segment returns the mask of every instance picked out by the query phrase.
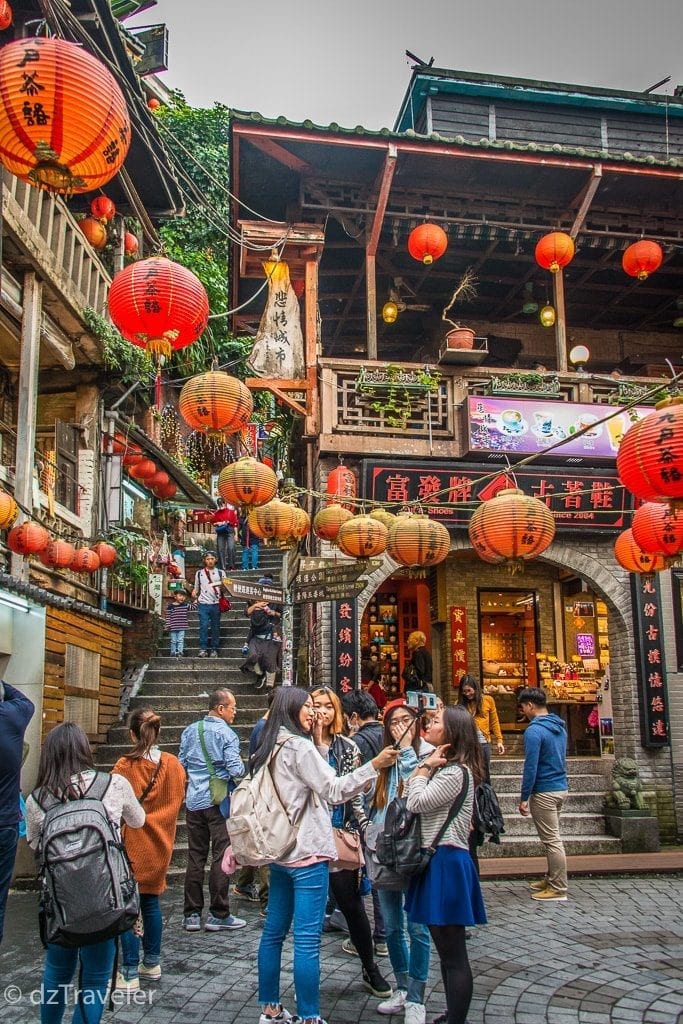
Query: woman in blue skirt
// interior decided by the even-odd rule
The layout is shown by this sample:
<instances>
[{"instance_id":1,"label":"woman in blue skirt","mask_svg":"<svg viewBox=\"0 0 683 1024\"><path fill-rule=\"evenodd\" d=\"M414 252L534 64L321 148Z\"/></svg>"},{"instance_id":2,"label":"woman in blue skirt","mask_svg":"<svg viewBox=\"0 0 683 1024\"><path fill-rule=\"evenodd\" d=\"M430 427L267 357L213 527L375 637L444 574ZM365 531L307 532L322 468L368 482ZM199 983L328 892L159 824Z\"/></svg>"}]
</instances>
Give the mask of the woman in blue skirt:
<instances>
[{"instance_id":1,"label":"woman in blue skirt","mask_svg":"<svg viewBox=\"0 0 683 1024\"><path fill-rule=\"evenodd\" d=\"M466 927L487 923L478 877L468 847L472 819L474 788L483 779L483 763L473 719L463 707L448 707L437 713L430 726L427 739L436 747L413 773L407 782L407 805L409 810L420 814L422 847L426 848L433 842L465 785L467 789L463 803L444 833L425 872L412 881L406 896L406 910L409 920L427 925L440 960L447 1008L432 1024L465 1024L472 995L473 981L466 945Z\"/></svg>"}]
</instances>

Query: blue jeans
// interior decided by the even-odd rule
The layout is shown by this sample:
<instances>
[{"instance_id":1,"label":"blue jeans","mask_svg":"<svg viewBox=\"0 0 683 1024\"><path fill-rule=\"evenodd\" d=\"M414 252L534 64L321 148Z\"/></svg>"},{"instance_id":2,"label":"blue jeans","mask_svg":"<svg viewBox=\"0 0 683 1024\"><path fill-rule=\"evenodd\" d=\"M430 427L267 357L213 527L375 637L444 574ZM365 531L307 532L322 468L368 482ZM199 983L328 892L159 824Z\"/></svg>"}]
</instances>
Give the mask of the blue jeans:
<instances>
[{"instance_id":1,"label":"blue jeans","mask_svg":"<svg viewBox=\"0 0 683 1024\"><path fill-rule=\"evenodd\" d=\"M208 650L210 649L218 651L220 634L220 611L218 603L214 604L207 604L199 603L197 607L199 622L199 645L201 650Z\"/></svg>"},{"instance_id":2,"label":"blue jeans","mask_svg":"<svg viewBox=\"0 0 683 1024\"><path fill-rule=\"evenodd\" d=\"M304 867L290 868L277 864L271 864L269 895L266 919L258 953L259 1001L264 1005L280 1003L280 978L282 947L293 921L294 954L293 971L298 1015L304 1019L320 1016L320 948L322 928L328 891L329 870L327 861Z\"/></svg>"},{"instance_id":3,"label":"blue jeans","mask_svg":"<svg viewBox=\"0 0 683 1024\"><path fill-rule=\"evenodd\" d=\"M235 568L236 547L234 529L230 529L216 532L216 542L219 568L225 571L231 569Z\"/></svg>"},{"instance_id":4,"label":"blue jeans","mask_svg":"<svg viewBox=\"0 0 683 1024\"><path fill-rule=\"evenodd\" d=\"M170 651L171 655L182 654L184 650L185 630L170 630Z\"/></svg>"},{"instance_id":5,"label":"blue jeans","mask_svg":"<svg viewBox=\"0 0 683 1024\"><path fill-rule=\"evenodd\" d=\"M378 894L386 931L386 940L390 961L395 974L397 987L407 991L407 1001L424 1004L424 994L429 971L430 949L430 935L427 927L407 919L404 910L405 893L379 889ZM409 949L406 933L406 924L410 945Z\"/></svg>"},{"instance_id":6,"label":"blue jeans","mask_svg":"<svg viewBox=\"0 0 683 1024\"><path fill-rule=\"evenodd\" d=\"M41 1024L61 1024L67 1005L74 1005L72 1024L99 1024L107 1001L106 993L108 984L111 979L115 954L115 939L109 939L102 942L78 948L69 948L48 944L43 975L41 1007ZM78 986L79 979L83 998L79 1004L71 984ZM82 972L81 977L74 978L79 960Z\"/></svg>"},{"instance_id":7,"label":"blue jeans","mask_svg":"<svg viewBox=\"0 0 683 1024\"><path fill-rule=\"evenodd\" d=\"M17 826L0 827L0 943L2 942L5 912L8 893L13 872L18 838L18 830Z\"/></svg>"},{"instance_id":8,"label":"blue jeans","mask_svg":"<svg viewBox=\"0 0 683 1024\"><path fill-rule=\"evenodd\" d=\"M146 894L140 893L140 901L144 932L142 940L143 956L143 962L146 967L157 966L160 962L161 946L163 924L158 894ZM126 979L137 976L140 957L140 948L141 940L130 930L123 933L120 938L122 957L122 973Z\"/></svg>"},{"instance_id":9,"label":"blue jeans","mask_svg":"<svg viewBox=\"0 0 683 1024\"><path fill-rule=\"evenodd\" d=\"M255 570L259 567L259 543L252 543L251 545L247 546L242 545L241 566L243 570L248 570L250 567L250 559L251 561L251 568Z\"/></svg>"}]
</instances>

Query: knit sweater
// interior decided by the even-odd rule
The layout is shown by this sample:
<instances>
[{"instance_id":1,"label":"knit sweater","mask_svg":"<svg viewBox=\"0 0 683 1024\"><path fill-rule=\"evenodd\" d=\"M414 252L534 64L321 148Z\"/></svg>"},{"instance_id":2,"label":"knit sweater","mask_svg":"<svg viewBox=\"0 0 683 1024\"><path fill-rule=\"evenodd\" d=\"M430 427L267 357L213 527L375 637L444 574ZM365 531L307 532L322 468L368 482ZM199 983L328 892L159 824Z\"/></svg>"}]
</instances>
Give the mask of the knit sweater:
<instances>
[{"instance_id":1,"label":"knit sweater","mask_svg":"<svg viewBox=\"0 0 683 1024\"><path fill-rule=\"evenodd\" d=\"M124 826L123 839L141 892L145 894L160 894L166 889L166 874L171 858L175 838L178 813L185 796L185 771L176 757L168 753L162 753L159 771L152 787L143 803L146 813L144 828L130 829ZM125 756L119 759L112 769L112 773L120 774L129 780L138 799L151 780L157 767L156 761L146 758L132 760Z\"/></svg>"}]
</instances>

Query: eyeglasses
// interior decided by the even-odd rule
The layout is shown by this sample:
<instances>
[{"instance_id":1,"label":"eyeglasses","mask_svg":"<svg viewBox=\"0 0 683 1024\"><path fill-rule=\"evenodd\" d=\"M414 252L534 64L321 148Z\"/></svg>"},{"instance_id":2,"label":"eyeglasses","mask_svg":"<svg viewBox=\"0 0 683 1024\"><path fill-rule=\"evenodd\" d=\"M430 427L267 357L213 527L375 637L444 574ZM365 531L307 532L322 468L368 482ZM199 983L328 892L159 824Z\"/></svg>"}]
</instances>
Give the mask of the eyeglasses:
<instances>
[{"instance_id":1,"label":"eyeglasses","mask_svg":"<svg viewBox=\"0 0 683 1024\"><path fill-rule=\"evenodd\" d=\"M308 710L313 711L315 710L315 706L312 701L306 701L302 707L302 708Z\"/></svg>"},{"instance_id":2,"label":"eyeglasses","mask_svg":"<svg viewBox=\"0 0 683 1024\"><path fill-rule=\"evenodd\" d=\"M415 719L412 717L403 717L399 718L395 717L391 720L391 726L406 727L415 723Z\"/></svg>"}]
</instances>

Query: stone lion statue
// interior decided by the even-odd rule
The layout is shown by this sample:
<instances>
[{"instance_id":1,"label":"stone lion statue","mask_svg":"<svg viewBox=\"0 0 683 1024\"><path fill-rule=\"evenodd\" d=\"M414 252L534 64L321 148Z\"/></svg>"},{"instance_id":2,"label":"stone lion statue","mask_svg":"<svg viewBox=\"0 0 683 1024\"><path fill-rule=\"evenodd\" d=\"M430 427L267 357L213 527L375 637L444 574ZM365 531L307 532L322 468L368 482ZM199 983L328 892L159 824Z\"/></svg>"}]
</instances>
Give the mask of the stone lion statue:
<instances>
[{"instance_id":1,"label":"stone lion statue","mask_svg":"<svg viewBox=\"0 0 683 1024\"><path fill-rule=\"evenodd\" d=\"M646 806L642 790L642 783L639 776L639 769L636 761L630 758L621 758L616 760L612 772L611 788L608 792L606 798L607 807L613 807L621 810L632 809L644 810Z\"/></svg>"}]
</instances>

